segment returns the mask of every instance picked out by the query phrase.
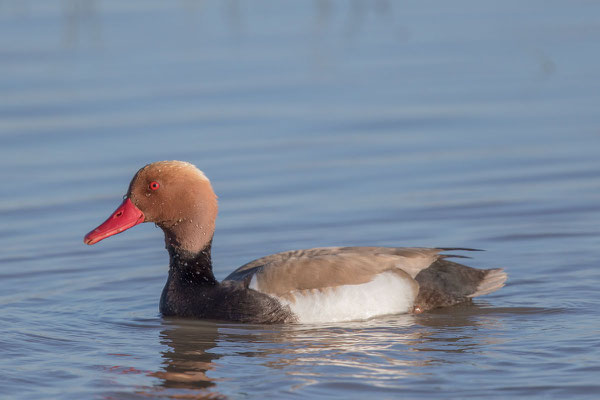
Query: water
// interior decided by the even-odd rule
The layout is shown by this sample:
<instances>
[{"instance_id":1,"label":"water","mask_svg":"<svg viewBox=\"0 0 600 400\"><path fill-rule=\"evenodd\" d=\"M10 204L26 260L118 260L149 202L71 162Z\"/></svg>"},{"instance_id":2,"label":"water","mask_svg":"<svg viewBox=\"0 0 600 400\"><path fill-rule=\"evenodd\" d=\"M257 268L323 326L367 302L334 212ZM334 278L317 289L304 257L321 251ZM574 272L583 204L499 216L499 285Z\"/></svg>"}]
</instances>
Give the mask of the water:
<instances>
[{"instance_id":1,"label":"water","mask_svg":"<svg viewBox=\"0 0 600 400\"><path fill-rule=\"evenodd\" d=\"M600 363L599 307L600 211L600 6L594 2L429 2L353 1L273 2L251 1L202 2L34 1L0 2L0 246L0 397L9 399L248 398L597 398ZM220 197L220 212L213 250L216 276L221 279L247 260L278 251L328 245L451 246L483 248L468 264L485 268L504 267L510 276L507 287L469 306L334 325L259 326L160 318L157 307L168 263L161 232L147 223L89 248L82 243L83 235L106 218L120 202L132 174L143 164L165 158L191 161L207 173Z\"/></svg>"}]
</instances>

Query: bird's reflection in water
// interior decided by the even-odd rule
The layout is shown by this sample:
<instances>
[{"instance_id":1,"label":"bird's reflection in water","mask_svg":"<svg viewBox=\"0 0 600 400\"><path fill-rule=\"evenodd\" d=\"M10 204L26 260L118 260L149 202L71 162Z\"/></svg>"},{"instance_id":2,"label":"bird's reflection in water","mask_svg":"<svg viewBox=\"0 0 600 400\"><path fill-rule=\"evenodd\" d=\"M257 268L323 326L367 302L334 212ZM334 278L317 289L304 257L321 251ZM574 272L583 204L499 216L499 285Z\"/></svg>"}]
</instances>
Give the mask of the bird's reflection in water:
<instances>
[{"instance_id":1,"label":"bird's reflection in water","mask_svg":"<svg viewBox=\"0 0 600 400\"><path fill-rule=\"evenodd\" d=\"M345 381L376 379L380 385L388 381L389 387L397 387L405 378L427 372L430 366L453 361L449 354L464 353L477 353L502 341L503 317L507 314L540 313L540 309L488 307L484 301L473 304L452 307L417 315L394 315L365 321L312 325L254 325L232 324L205 321L165 320L165 328L161 333L162 343L169 348L163 352L163 368L152 375L162 380L156 390L177 393L178 398L187 395L218 397L219 380L243 379L255 374L258 366L271 373L263 374L261 385L287 385L292 389L298 389L306 385L334 380L340 384ZM235 367L228 365L228 356L239 356L253 359L240 363L238 357Z\"/></svg>"},{"instance_id":2,"label":"bird's reflection in water","mask_svg":"<svg viewBox=\"0 0 600 400\"><path fill-rule=\"evenodd\" d=\"M169 347L162 354L163 364L161 370L150 374L160 380L159 386L154 387L154 392L162 392L161 394L169 398L224 398L220 394L208 389L215 386L215 381L207 376L207 372L213 369L213 361L220 356L209 351L215 347L218 334L218 326L215 322L205 321L182 320L178 319L172 320L167 319L163 321L164 327L160 334L162 344Z\"/></svg>"}]
</instances>

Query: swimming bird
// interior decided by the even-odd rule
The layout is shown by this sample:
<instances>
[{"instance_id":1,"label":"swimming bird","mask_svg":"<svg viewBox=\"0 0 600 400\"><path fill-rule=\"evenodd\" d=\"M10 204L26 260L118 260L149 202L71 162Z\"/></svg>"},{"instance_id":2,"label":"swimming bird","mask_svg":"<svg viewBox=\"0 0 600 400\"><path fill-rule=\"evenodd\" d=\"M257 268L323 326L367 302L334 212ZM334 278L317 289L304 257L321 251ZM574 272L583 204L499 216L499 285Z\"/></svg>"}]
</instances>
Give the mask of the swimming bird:
<instances>
[{"instance_id":1,"label":"swimming bird","mask_svg":"<svg viewBox=\"0 0 600 400\"><path fill-rule=\"evenodd\" d=\"M160 299L160 312L165 316L225 320L252 323L311 323L362 320L385 314L419 313L435 308L467 302L472 298L493 292L503 287L508 275L501 269L477 269L449 261L445 251L470 249L379 247L327 247L288 251L265 256L241 266L220 283L215 279L212 268L211 249L218 207L217 198L207 176L192 164L180 161L159 161L145 166L135 173L123 202L106 221L85 236L84 243L91 245L143 222L153 222L163 230L170 259L168 278Z\"/></svg>"}]
</instances>

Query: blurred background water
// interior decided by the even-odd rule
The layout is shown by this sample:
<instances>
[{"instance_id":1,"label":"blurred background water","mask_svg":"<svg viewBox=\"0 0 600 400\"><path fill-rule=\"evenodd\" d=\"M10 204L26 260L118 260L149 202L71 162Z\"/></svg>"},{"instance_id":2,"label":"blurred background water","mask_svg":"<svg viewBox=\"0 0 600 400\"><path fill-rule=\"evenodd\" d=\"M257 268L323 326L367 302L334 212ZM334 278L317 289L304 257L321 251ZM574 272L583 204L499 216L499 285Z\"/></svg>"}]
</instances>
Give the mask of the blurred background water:
<instances>
[{"instance_id":1,"label":"blurred background water","mask_svg":"<svg viewBox=\"0 0 600 400\"><path fill-rule=\"evenodd\" d=\"M0 271L0 397L9 399L233 398L596 398L600 392L599 262L600 258L600 3L588 1L416 2L376 0L279 2L275 1L62 1L0 0ZM334 245L483 247L468 264L484 268L504 267L510 276L507 288L467 305L415 316L404 315L336 325L257 326L160 318L157 306L168 263L161 232L148 223L90 248L81 239L118 205L132 175L144 164L163 159L185 159L205 170L220 197L220 214L212 252L218 279L252 258L283 250Z\"/></svg>"}]
</instances>

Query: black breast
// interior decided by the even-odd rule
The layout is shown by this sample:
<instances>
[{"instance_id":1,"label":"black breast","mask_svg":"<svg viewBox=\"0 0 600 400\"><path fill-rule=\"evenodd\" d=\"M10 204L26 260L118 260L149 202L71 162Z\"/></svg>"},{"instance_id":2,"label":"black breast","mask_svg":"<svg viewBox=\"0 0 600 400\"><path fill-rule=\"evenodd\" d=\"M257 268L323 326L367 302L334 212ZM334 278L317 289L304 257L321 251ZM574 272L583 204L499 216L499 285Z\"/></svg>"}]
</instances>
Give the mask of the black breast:
<instances>
[{"instance_id":1,"label":"black breast","mask_svg":"<svg viewBox=\"0 0 600 400\"><path fill-rule=\"evenodd\" d=\"M161 297L160 310L164 316L172 316L205 319L223 320L248 323L280 323L295 322L295 318L288 306L284 306L276 300L264 294L244 287L241 283L233 282L228 282L211 286L199 285L169 279L166 284Z\"/></svg>"}]
</instances>

